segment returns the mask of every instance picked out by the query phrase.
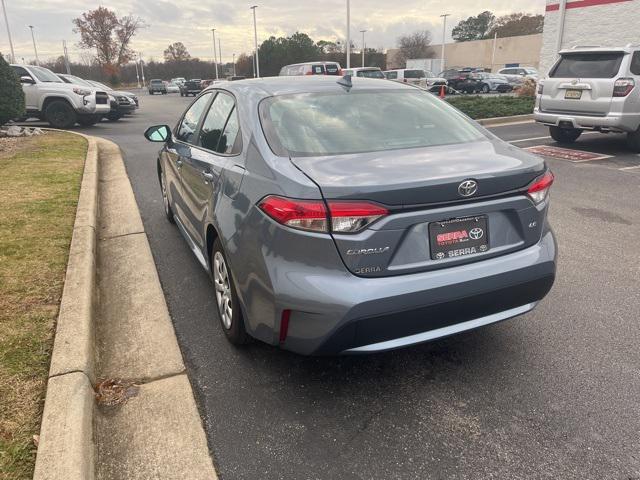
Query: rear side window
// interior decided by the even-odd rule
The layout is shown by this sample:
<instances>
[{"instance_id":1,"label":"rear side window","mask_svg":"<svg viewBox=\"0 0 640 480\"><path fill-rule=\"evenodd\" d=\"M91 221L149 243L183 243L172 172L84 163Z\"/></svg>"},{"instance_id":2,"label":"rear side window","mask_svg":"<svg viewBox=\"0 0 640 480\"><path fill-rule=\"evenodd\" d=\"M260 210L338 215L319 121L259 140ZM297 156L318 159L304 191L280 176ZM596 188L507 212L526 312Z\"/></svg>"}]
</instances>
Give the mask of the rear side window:
<instances>
[{"instance_id":1,"label":"rear side window","mask_svg":"<svg viewBox=\"0 0 640 480\"><path fill-rule=\"evenodd\" d=\"M552 78L612 78L618 74L623 56L622 52L599 52L597 53L578 53L564 54L549 75Z\"/></svg>"},{"instance_id":2,"label":"rear side window","mask_svg":"<svg viewBox=\"0 0 640 480\"><path fill-rule=\"evenodd\" d=\"M632 58L630 68L631 73L635 75L640 75L640 51L636 51L633 55Z\"/></svg>"},{"instance_id":3,"label":"rear side window","mask_svg":"<svg viewBox=\"0 0 640 480\"><path fill-rule=\"evenodd\" d=\"M195 140L194 135L205 108L212 96L211 91L197 98L197 99L189 108L185 114L176 132L176 139L188 143L195 144Z\"/></svg>"},{"instance_id":4,"label":"rear side window","mask_svg":"<svg viewBox=\"0 0 640 480\"><path fill-rule=\"evenodd\" d=\"M405 78L409 78L416 79L423 78L426 76L425 75L424 71L420 70L405 70L404 75Z\"/></svg>"},{"instance_id":5,"label":"rear side window","mask_svg":"<svg viewBox=\"0 0 640 480\"><path fill-rule=\"evenodd\" d=\"M199 145L208 150L220 153L227 153L227 149L233 145L237 131L237 121L236 124L236 131L233 135L233 138L229 146L229 139L224 136L225 127L234 109L234 100L232 96L222 92L217 95L210 108L202 125L199 136Z\"/></svg>"},{"instance_id":6,"label":"rear side window","mask_svg":"<svg viewBox=\"0 0 640 480\"><path fill-rule=\"evenodd\" d=\"M26 76L31 77L31 76L27 71L27 70L22 67L17 66L13 66L14 71L18 77L19 78L23 76Z\"/></svg>"},{"instance_id":7,"label":"rear side window","mask_svg":"<svg viewBox=\"0 0 640 480\"><path fill-rule=\"evenodd\" d=\"M384 74L388 80L389 79L394 80L398 78L398 72L396 71L390 71L392 72L387 72Z\"/></svg>"},{"instance_id":8,"label":"rear side window","mask_svg":"<svg viewBox=\"0 0 640 480\"><path fill-rule=\"evenodd\" d=\"M379 70L362 70L357 72L357 77L371 78L380 79L384 79L385 77L383 73Z\"/></svg>"},{"instance_id":9,"label":"rear side window","mask_svg":"<svg viewBox=\"0 0 640 480\"><path fill-rule=\"evenodd\" d=\"M312 65L312 74L316 75L320 75L324 74L324 66L322 65Z\"/></svg>"}]
</instances>

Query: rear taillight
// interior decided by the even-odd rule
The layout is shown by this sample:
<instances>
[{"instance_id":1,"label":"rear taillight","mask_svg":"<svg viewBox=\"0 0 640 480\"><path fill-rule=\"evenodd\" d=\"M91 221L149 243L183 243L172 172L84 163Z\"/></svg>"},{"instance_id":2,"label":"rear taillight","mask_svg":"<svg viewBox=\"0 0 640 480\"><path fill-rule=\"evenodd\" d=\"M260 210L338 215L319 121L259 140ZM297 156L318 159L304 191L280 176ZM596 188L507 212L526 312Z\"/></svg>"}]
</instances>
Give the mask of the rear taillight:
<instances>
[{"instance_id":1,"label":"rear taillight","mask_svg":"<svg viewBox=\"0 0 640 480\"><path fill-rule=\"evenodd\" d=\"M291 199L275 196L268 196L260 202L259 207L269 216L279 223L290 227L309 231L324 232L328 232L328 223L326 207L323 201L319 200L299 200Z\"/></svg>"},{"instance_id":2,"label":"rear taillight","mask_svg":"<svg viewBox=\"0 0 640 480\"><path fill-rule=\"evenodd\" d=\"M615 81L614 86L613 93L613 97L625 97L633 90L635 86L635 82L633 78L620 78Z\"/></svg>"},{"instance_id":3,"label":"rear taillight","mask_svg":"<svg viewBox=\"0 0 640 480\"><path fill-rule=\"evenodd\" d=\"M349 202L329 201L328 203L330 212L332 231L338 233L353 233L361 230L389 213L387 209L376 204L365 202Z\"/></svg>"},{"instance_id":4,"label":"rear taillight","mask_svg":"<svg viewBox=\"0 0 640 480\"><path fill-rule=\"evenodd\" d=\"M328 201L326 205L322 200L303 200L291 199L275 196L267 196L259 204L260 209L277 222L283 225L302 230L324 233L332 232L337 233L353 233L358 232L389 213L387 209L376 204L363 201Z\"/></svg>"},{"instance_id":5,"label":"rear taillight","mask_svg":"<svg viewBox=\"0 0 640 480\"><path fill-rule=\"evenodd\" d=\"M535 204L541 203L547 196L551 186L554 180L554 176L551 171L547 171L540 177L533 182L529 187L527 191L529 196Z\"/></svg>"}]
</instances>

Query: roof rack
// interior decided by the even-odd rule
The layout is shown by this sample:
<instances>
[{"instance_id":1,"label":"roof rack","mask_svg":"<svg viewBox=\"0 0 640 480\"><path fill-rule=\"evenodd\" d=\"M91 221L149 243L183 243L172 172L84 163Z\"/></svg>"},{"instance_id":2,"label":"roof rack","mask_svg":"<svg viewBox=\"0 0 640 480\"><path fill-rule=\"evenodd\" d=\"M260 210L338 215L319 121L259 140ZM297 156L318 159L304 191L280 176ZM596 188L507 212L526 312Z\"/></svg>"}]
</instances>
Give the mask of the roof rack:
<instances>
[{"instance_id":1,"label":"roof rack","mask_svg":"<svg viewBox=\"0 0 640 480\"><path fill-rule=\"evenodd\" d=\"M571 49L586 48L600 48L603 46L599 45L575 45L571 47Z\"/></svg>"}]
</instances>

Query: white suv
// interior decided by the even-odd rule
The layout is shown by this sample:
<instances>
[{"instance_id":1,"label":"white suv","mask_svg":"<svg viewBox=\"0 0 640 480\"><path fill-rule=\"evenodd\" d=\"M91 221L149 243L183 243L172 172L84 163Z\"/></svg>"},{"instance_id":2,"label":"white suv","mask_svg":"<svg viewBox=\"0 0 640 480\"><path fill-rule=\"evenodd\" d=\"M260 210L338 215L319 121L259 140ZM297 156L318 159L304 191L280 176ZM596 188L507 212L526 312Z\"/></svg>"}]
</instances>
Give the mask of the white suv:
<instances>
[{"instance_id":1,"label":"white suv","mask_svg":"<svg viewBox=\"0 0 640 480\"><path fill-rule=\"evenodd\" d=\"M626 47L605 48L601 47L578 47L560 52L560 57L551 69L547 78L539 82L534 114L535 121L549 126L551 136L560 143L573 143L585 129L605 132L627 132L628 146L635 151L640 152L640 85L640 46L627 45Z\"/></svg>"},{"instance_id":2,"label":"white suv","mask_svg":"<svg viewBox=\"0 0 640 480\"><path fill-rule=\"evenodd\" d=\"M27 117L36 117L46 121L54 128L69 128L78 123L83 126L93 125L110 112L109 95L103 90L64 82L54 73L46 68L28 65L11 65L21 82L25 96Z\"/></svg>"}]
</instances>

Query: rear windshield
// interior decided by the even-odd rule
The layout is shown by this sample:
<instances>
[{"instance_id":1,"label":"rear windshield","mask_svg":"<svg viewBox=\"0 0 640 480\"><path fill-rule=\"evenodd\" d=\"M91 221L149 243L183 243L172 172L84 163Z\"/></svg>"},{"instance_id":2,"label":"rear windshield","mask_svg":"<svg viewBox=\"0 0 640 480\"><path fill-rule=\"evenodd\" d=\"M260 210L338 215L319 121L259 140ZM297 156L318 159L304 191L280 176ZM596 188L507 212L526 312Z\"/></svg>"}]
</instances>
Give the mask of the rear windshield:
<instances>
[{"instance_id":1,"label":"rear windshield","mask_svg":"<svg viewBox=\"0 0 640 480\"><path fill-rule=\"evenodd\" d=\"M164 82L162 80L158 80L154 79L150 81L152 82L150 83L155 84L160 84Z\"/></svg>"},{"instance_id":2,"label":"rear windshield","mask_svg":"<svg viewBox=\"0 0 640 480\"><path fill-rule=\"evenodd\" d=\"M404 78L423 78L426 76L424 71L422 70L405 70L404 74Z\"/></svg>"},{"instance_id":3,"label":"rear windshield","mask_svg":"<svg viewBox=\"0 0 640 480\"><path fill-rule=\"evenodd\" d=\"M378 79L382 79L386 78L382 72L383 71L377 70L361 70L357 72L357 77L374 78Z\"/></svg>"},{"instance_id":4,"label":"rear windshield","mask_svg":"<svg viewBox=\"0 0 640 480\"><path fill-rule=\"evenodd\" d=\"M618 74L624 53L620 52L607 52L601 53L597 53L577 53L563 54L558 62L549 75L552 78L612 78Z\"/></svg>"},{"instance_id":5,"label":"rear windshield","mask_svg":"<svg viewBox=\"0 0 640 480\"><path fill-rule=\"evenodd\" d=\"M338 64L326 64L325 66L327 75L339 75L340 73L340 69Z\"/></svg>"},{"instance_id":6,"label":"rear windshield","mask_svg":"<svg viewBox=\"0 0 640 480\"><path fill-rule=\"evenodd\" d=\"M484 138L483 133L454 109L429 93L420 91L376 89L358 92L324 93L311 93L277 96L266 99L260 104L260 114L265 135L272 150L279 156L317 156L391 150L471 142Z\"/></svg>"}]
</instances>

